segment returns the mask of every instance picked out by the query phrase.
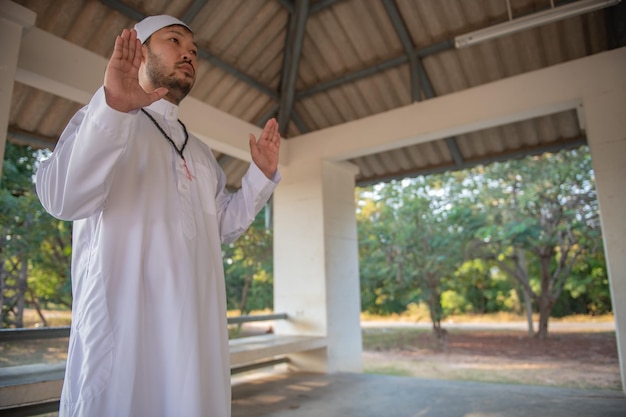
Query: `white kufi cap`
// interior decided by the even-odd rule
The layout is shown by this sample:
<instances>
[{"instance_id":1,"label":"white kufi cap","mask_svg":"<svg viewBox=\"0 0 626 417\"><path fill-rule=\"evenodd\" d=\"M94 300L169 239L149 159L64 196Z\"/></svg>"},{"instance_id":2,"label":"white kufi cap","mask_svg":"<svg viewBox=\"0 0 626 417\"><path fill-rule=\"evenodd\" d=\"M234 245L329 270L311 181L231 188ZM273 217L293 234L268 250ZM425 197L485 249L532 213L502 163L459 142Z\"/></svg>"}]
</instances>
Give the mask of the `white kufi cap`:
<instances>
[{"instance_id":1,"label":"white kufi cap","mask_svg":"<svg viewBox=\"0 0 626 417\"><path fill-rule=\"evenodd\" d=\"M165 27L173 25L181 25L192 31L187 24L174 17L166 15L160 15L154 16L147 17L139 22L134 27L137 33L137 37L142 44L155 32Z\"/></svg>"}]
</instances>

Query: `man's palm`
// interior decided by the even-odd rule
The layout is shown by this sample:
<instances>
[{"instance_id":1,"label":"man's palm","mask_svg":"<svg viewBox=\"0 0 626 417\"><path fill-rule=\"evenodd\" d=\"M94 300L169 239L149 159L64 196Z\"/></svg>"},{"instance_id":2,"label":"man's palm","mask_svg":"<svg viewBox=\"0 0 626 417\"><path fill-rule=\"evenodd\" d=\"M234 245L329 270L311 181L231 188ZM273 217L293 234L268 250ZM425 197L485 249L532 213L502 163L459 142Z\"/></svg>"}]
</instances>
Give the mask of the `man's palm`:
<instances>
[{"instance_id":1,"label":"man's palm","mask_svg":"<svg viewBox=\"0 0 626 417\"><path fill-rule=\"evenodd\" d=\"M280 142L280 134L278 131L278 122L274 119L270 119L266 124L258 140L257 141L253 134L250 134L250 144L252 160L266 176L271 179L276 171L278 166Z\"/></svg>"},{"instance_id":2,"label":"man's palm","mask_svg":"<svg viewBox=\"0 0 626 417\"><path fill-rule=\"evenodd\" d=\"M146 92L139 83L139 69L141 62L141 42L137 39L135 29L125 29L116 39L113 54L108 63L105 74L104 87L107 104L118 111L127 112L147 106L165 96L167 89L163 87L159 88L152 92Z\"/></svg>"}]
</instances>

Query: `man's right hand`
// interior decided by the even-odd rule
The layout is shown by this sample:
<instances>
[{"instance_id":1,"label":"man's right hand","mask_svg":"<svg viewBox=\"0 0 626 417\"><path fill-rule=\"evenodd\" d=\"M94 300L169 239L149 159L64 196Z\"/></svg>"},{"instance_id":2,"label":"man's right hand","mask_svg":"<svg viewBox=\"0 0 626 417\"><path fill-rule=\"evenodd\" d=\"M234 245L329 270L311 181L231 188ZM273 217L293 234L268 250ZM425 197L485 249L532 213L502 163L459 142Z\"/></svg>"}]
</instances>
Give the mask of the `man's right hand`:
<instances>
[{"instance_id":1,"label":"man's right hand","mask_svg":"<svg viewBox=\"0 0 626 417\"><path fill-rule=\"evenodd\" d=\"M104 80L104 91L107 104L112 108L121 112L127 112L147 106L164 97L168 91L166 87L161 87L151 92L146 92L141 86L138 78L142 55L142 46L134 29L124 29L121 35L117 36L112 56L107 65Z\"/></svg>"}]
</instances>

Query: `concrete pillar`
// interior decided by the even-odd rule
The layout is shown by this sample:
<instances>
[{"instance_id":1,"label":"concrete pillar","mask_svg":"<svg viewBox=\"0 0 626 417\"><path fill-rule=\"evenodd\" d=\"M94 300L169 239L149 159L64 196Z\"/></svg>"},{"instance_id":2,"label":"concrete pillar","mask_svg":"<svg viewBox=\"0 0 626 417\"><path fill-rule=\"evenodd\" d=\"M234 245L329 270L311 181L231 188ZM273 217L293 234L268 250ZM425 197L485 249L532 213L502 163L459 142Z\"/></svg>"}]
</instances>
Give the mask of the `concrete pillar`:
<instances>
[{"instance_id":1,"label":"concrete pillar","mask_svg":"<svg viewBox=\"0 0 626 417\"><path fill-rule=\"evenodd\" d=\"M360 323L360 298L358 262L358 248L354 194L356 169L352 164L317 161L291 161L288 167L282 170L283 179L274 196L275 213L274 218L274 311L288 313L289 320L276 322L276 334L326 336L328 348L294 355L290 359L299 369L320 372L360 372L362 368L362 341Z\"/></svg>"},{"instance_id":2,"label":"concrete pillar","mask_svg":"<svg viewBox=\"0 0 626 417\"><path fill-rule=\"evenodd\" d=\"M28 29L34 25L36 17L35 13L13 2L6 0L0 0L0 112L0 177L1 175L6 143L13 89L18 62L22 33L24 29Z\"/></svg>"},{"instance_id":3,"label":"concrete pillar","mask_svg":"<svg viewBox=\"0 0 626 417\"><path fill-rule=\"evenodd\" d=\"M626 221L626 188L623 183L626 178L626 99L626 88L617 88L583 99L584 118L596 180L602 229L611 293L613 310L615 319L617 343L623 389L626 393Z\"/></svg>"}]
</instances>

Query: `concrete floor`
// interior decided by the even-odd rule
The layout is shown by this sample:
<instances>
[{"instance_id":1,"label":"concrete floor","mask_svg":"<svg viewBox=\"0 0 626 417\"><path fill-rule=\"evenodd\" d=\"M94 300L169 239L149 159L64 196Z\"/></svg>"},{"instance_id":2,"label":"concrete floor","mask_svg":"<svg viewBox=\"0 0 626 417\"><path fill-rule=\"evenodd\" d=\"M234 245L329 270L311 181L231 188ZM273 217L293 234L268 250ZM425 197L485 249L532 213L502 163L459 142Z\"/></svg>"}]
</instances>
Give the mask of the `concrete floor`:
<instances>
[{"instance_id":1,"label":"concrete floor","mask_svg":"<svg viewBox=\"0 0 626 417\"><path fill-rule=\"evenodd\" d=\"M533 386L496 384L455 381L432 380L367 374L333 374L277 373L233 384L232 417L450 417L626 417L626 397L623 392L568 389Z\"/></svg>"}]
</instances>

